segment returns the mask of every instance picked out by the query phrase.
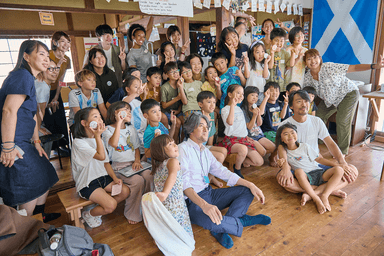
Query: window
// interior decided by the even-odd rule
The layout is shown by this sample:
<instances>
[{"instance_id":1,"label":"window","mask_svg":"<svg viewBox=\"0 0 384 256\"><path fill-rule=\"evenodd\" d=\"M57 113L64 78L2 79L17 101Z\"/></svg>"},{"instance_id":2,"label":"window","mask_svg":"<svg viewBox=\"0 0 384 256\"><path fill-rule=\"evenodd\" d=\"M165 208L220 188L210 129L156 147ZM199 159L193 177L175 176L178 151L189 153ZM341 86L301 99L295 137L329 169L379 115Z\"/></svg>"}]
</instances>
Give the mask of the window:
<instances>
[{"instance_id":1,"label":"window","mask_svg":"<svg viewBox=\"0 0 384 256\"><path fill-rule=\"evenodd\" d=\"M8 75L11 70L13 70L17 62L18 54L20 46L27 38L23 39L0 39L0 89L3 83L3 82ZM64 82L74 82L74 76L73 63L70 64L72 68L67 70L64 78ZM47 45L49 49L51 45L51 38L38 38L30 37L28 38L41 41ZM71 50L65 54L71 58Z\"/></svg>"}]
</instances>

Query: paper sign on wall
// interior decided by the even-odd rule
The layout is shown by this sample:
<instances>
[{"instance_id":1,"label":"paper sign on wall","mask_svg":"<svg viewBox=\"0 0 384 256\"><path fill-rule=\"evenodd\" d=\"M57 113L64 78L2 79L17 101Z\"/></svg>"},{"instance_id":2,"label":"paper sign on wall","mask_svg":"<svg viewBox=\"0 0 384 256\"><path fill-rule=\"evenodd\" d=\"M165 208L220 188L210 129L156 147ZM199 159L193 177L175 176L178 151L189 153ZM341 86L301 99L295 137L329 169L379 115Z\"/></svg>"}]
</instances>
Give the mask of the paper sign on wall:
<instances>
[{"instance_id":1,"label":"paper sign on wall","mask_svg":"<svg viewBox=\"0 0 384 256\"><path fill-rule=\"evenodd\" d=\"M97 37L85 37L83 38L84 44L85 52L89 51L91 48L97 45L98 45L99 42Z\"/></svg>"},{"instance_id":2,"label":"paper sign on wall","mask_svg":"<svg viewBox=\"0 0 384 256\"><path fill-rule=\"evenodd\" d=\"M261 12L265 12L264 0L259 0L259 11Z\"/></svg>"},{"instance_id":3,"label":"paper sign on wall","mask_svg":"<svg viewBox=\"0 0 384 256\"><path fill-rule=\"evenodd\" d=\"M298 15L298 13L297 4L293 4L292 8L293 6L293 13L294 15Z\"/></svg>"},{"instance_id":4,"label":"paper sign on wall","mask_svg":"<svg viewBox=\"0 0 384 256\"><path fill-rule=\"evenodd\" d=\"M203 5L205 8L210 9L210 7L211 1L209 0L204 0Z\"/></svg>"},{"instance_id":5,"label":"paper sign on wall","mask_svg":"<svg viewBox=\"0 0 384 256\"><path fill-rule=\"evenodd\" d=\"M203 7L203 5L202 5L200 0L194 0L194 6L197 8L202 9Z\"/></svg>"},{"instance_id":6,"label":"paper sign on wall","mask_svg":"<svg viewBox=\"0 0 384 256\"><path fill-rule=\"evenodd\" d=\"M268 13L272 13L272 2L268 0L267 2L267 6L266 11Z\"/></svg>"},{"instance_id":7,"label":"paper sign on wall","mask_svg":"<svg viewBox=\"0 0 384 256\"><path fill-rule=\"evenodd\" d=\"M40 12L39 13L39 14L41 25L49 25L54 26L54 20L53 15L52 13Z\"/></svg>"},{"instance_id":8,"label":"paper sign on wall","mask_svg":"<svg viewBox=\"0 0 384 256\"><path fill-rule=\"evenodd\" d=\"M221 0L215 0L214 3L215 4L215 8L217 8L221 7Z\"/></svg>"},{"instance_id":9,"label":"paper sign on wall","mask_svg":"<svg viewBox=\"0 0 384 256\"><path fill-rule=\"evenodd\" d=\"M286 7L286 4L284 3L283 2L280 6L281 11L284 12Z\"/></svg>"},{"instance_id":10,"label":"paper sign on wall","mask_svg":"<svg viewBox=\"0 0 384 256\"><path fill-rule=\"evenodd\" d=\"M160 40L159 32L157 27L153 27L152 32L149 39L147 40L150 42L154 42Z\"/></svg>"},{"instance_id":11,"label":"paper sign on wall","mask_svg":"<svg viewBox=\"0 0 384 256\"><path fill-rule=\"evenodd\" d=\"M230 4L230 0L224 0L222 4L225 9L228 10L229 10Z\"/></svg>"},{"instance_id":12,"label":"paper sign on wall","mask_svg":"<svg viewBox=\"0 0 384 256\"><path fill-rule=\"evenodd\" d=\"M160 1L154 0L140 0L139 3L139 7L141 11L142 12L148 14L165 15L178 16L189 17L193 17L193 5L191 0L164 0Z\"/></svg>"},{"instance_id":13,"label":"paper sign on wall","mask_svg":"<svg viewBox=\"0 0 384 256\"><path fill-rule=\"evenodd\" d=\"M257 12L257 0L251 0L251 11L253 12Z\"/></svg>"},{"instance_id":14,"label":"paper sign on wall","mask_svg":"<svg viewBox=\"0 0 384 256\"><path fill-rule=\"evenodd\" d=\"M279 13L279 1L278 0L274 2L274 6L275 8L274 13L275 15L278 11Z\"/></svg>"},{"instance_id":15,"label":"paper sign on wall","mask_svg":"<svg viewBox=\"0 0 384 256\"><path fill-rule=\"evenodd\" d=\"M287 15L291 15L292 13L292 4L288 4L287 7Z\"/></svg>"},{"instance_id":16,"label":"paper sign on wall","mask_svg":"<svg viewBox=\"0 0 384 256\"><path fill-rule=\"evenodd\" d=\"M303 9L302 5L300 5L298 6L299 10L299 15L302 16L303 16Z\"/></svg>"}]
</instances>

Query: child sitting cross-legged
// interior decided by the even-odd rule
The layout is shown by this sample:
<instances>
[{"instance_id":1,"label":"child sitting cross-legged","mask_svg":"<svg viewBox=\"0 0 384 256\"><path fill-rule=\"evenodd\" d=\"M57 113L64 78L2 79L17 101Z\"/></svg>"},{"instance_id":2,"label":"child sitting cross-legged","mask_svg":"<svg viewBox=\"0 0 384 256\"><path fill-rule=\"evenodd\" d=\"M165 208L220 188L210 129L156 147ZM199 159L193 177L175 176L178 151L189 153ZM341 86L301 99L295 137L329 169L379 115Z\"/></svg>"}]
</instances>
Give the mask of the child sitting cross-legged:
<instances>
[{"instance_id":1,"label":"child sitting cross-legged","mask_svg":"<svg viewBox=\"0 0 384 256\"><path fill-rule=\"evenodd\" d=\"M86 223L92 228L100 226L102 222L101 216L112 213L116 208L118 203L126 199L130 193L129 188L123 184L122 180L117 178L109 162L109 158L100 135L105 131L105 125L98 110L92 107L88 107L78 111L75 115L74 119L74 123L71 128L74 140L73 140L71 156L72 164L72 174L76 185L76 189L80 196L99 205L89 211L83 211L82 216ZM112 185L117 185L121 186L121 193L112 197L106 192L112 192Z\"/></svg>"},{"instance_id":2,"label":"child sitting cross-legged","mask_svg":"<svg viewBox=\"0 0 384 256\"><path fill-rule=\"evenodd\" d=\"M168 120L168 124L170 123L170 119L171 111L175 111L173 113L176 117L176 128L175 133L173 137L175 142L179 141L179 131L183 120L181 110L182 103L181 100L181 90L179 91L178 82L180 85L181 81L179 80L180 76L177 64L176 62L168 62L164 67L164 73L168 76L169 80L161 86L161 102L162 112L167 116Z\"/></svg>"},{"instance_id":3,"label":"child sitting cross-legged","mask_svg":"<svg viewBox=\"0 0 384 256\"><path fill-rule=\"evenodd\" d=\"M180 62L178 66L180 71L180 75L181 75L184 81L179 84L179 88L181 93L181 100L183 104L182 109L185 118L188 118L193 112L200 111L199 106L197 102L197 96L201 90L202 82L198 80L193 80L192 68L190 64L186 62Z\"/></svg>"},{"instance_id":4,"label":"child sitting cross-legged","mask_svg":"<svg viewBox=\"0 0 384 256\"><path fill-rule=\"evenodd\" d=\"M79 110L87 107L91 107L98 108L101 114L104 119L106 118L107 112L100 90L96 86L96 76L92 71L84 69L78 72L75 76L76 85L80 88L71 90L68 96L69 106L70 110L68 123L70 127L73 124L75 115Z\"/></svg>"},{"instance_id":5,"label":"child sitting cross-legged","mask_svg":"<svg viewBox=\"0 0 384 256\"><path fill-rule=\"evenodd\" d=\"M263 118L263 122L262 123L261 128L267 138L273 142L275 142L276 132L279 125L281 121L289 117L288 102L288 96L284 95L284 103L278 100L280 93L280 88L277 82L267 82L264 88L264 98L259 108L261 114Z\"/></svg>"},{"instance_id":6,"label":"child sitting cross-legged","mask_svg":"<svg viewBox=\"0 0 384 256\"><path fill-rule=\"evenodd\" d=\"M318 211L321 215L327 211L331 211L331 207L329 201L329 196L333 193L345 198L346 197L346 193L340 190L349 183L343 179L344 171L342 167L329 160L325 159L319 154L307 143L299 143L297 140L297 130L296 126L290 123L286 123L277 129L276 140L276 145L278 150L280 166L283 169L294 170L294 175L297 180L298 184L304 191L301 202L302 207L308 200L312 199L315 203ZM332 168L325 170L318 165L320 164L328 166L332 166ZM313 185L316 187L314 191Z\"/></svg>"},{"instance_id":7,"label":"child sitting cross-legged","mask_svg":"<svg viewBox=\"0 0 384 256\"><path fill-rule=\"evenodd\" d=\"M150 191L153 186L153 176L150 174L151 170L145 170L142 172L129 177L126 177L116 171L131 165L133 170L138 170L142 167L140 159L140 142L136 130L131 123L131 106L127 103L123 101L117 101L108 108L107 117L107 127L102 136L104 143L107 147L109 154L109 158L112 162L112 168L115 172L116 177L122 180L130 189L130 194L125 203L124 214L130 224L135 224L142 221L141 210L141 198L143 194Z\"/></svg>"},{"instance_id":8,"label":"child sitting cross-legged","mask_svg":"<svg viewBox=\"0 0 384 256\"><path fill-rule=\"evenodd\" d=\"M274 143L267 139L264 134L260 127L263 121L261 115L260 109L257 106L259 92L258 88L253 86L245 87L244 94L244 99L241 108L243 110L247 126L248 136L254 140L254 143L260 155L264 156L266 154L271 153L269 160L271 165L274 166L275 161L274 156L277 154L271 154L275 151L275 147Z\"/></svg>"},{"instance_id":9,"label":"child sitting cross-legged","mask_svg":"<svg viewBox=\"0 0 384 256\"><path fill-rule=\"evenodd\" d=\"M216 99L213 93L209 91L201 91L197 96L197 100L199 105L201 109L202 114L206 116L210 122L210 127L208 137L208 141L204 144L211 152L217 160L222 164L227 156L227 149L223 147L213 146L214 138L216 131L214 112L216 105ZM223 184L216 179L213 175L209 174L210 182L214 184L219 187L222 187Z\"/></svg>"},{"instance_id":10,"label":"child sitting cross-legged","mask_svg":"<svg viewBox=\"0 0 384 256\"><path fill-rule=\"evenodd\" d=\"M243 177L241 173L241 166L243 163L244 167L255 166L261 166L264 162L263 157L258 153L255 141L248 136L244 114L242 110L236 105L242 102L244 95L244 91L242 85L231 85L228 89L228 94L225 101L226 106L221 111L222 118L225 126L225 135L224 140L218 144L228 149L228 154L237 153L236 161L234 167L234 172L241 177Z\"/></svg>"},{"instance_id":11,"label":"child sitting cross-legged","mask_svg":"<svg viewBox=\"0 0 384 256\"><path fill-rule=\"evenodd\" d=\"M162 113L160 107L160 103L153 99L147 99L142 102L141 107L144 116L147 120L148 124L144 133L143 142L144 140L145 155L148 161L151 161L150 156L151 158L151 150L150 146L153 139L155 137L162 134L169 134L172 138L175 132L176 126L176 116L174 116L172 111L170 118L172 125L170 131L160 122Z\"/></svg>"}]
</instances>

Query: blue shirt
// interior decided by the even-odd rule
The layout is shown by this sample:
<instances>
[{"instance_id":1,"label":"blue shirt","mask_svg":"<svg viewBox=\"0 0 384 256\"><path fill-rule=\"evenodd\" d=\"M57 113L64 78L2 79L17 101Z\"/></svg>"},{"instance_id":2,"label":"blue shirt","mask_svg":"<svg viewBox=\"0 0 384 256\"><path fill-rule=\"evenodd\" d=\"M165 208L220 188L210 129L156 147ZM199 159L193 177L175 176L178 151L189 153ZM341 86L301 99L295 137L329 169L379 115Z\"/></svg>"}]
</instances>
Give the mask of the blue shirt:
<instances>
[{"instance_id":1,"label":"blue shirt","mask_svg":"<svg viewBox=\"0 0 384 256\"><path fill-rule=\"evenodd\" d=\"M154 127L148 125L144 133L143 142L144 140L144 148L150 148L150 144L155 135L155 130L158 129L161 131L161 134L169 134L169 132L167 128L160 122L159 121L159 125Z\"/></svg>"},{"instance_id":2,"label":"blue shirt","mask_svg":"<svg viewBox=\"0 0 384 256\"><path fill-rule=\"evenodd\" d=\"M220 110L225 106L224 103L225 99L227 95L227 90L229 86L233 84L237 84L241 85L241 81L239 77L235 74L238 69L238 67L234 66L229 68L228 68L227 72L220 76L221 82L220 80L221 86L222 96L220 102Z\"/></svg>"}]
</instances>

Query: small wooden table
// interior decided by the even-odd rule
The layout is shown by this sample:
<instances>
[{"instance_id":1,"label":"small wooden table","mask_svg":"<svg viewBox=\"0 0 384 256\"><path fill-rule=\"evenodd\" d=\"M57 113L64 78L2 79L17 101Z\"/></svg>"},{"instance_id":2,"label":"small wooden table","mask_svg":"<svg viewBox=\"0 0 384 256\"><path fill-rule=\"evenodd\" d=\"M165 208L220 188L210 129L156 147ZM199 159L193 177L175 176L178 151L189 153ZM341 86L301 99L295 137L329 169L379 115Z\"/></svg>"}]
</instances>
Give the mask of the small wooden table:
<instances>
[{"instance_id":1,"label":"small wooden table","mask_svg":"<svg viewBox=\"0 0 384 256\"><path fill-rule=\"evenodd\" d=\"M368 98L372 105L373 113L374 117L373 121L371 125L371 134L375 133L376 124L380 119L380 110L381 102L384 98L384 92L379 91L375 91L363 95L363 97ZM380 136L381 135L376 134L375 139L376 141L383 142L384 144L384 137ZM382 171L380 179L382 181L384 178L384 174L383 176L384 170L384 162L383 164Z\"/></svg>"}]
</instances>

